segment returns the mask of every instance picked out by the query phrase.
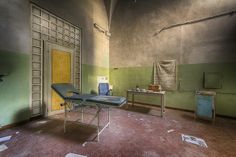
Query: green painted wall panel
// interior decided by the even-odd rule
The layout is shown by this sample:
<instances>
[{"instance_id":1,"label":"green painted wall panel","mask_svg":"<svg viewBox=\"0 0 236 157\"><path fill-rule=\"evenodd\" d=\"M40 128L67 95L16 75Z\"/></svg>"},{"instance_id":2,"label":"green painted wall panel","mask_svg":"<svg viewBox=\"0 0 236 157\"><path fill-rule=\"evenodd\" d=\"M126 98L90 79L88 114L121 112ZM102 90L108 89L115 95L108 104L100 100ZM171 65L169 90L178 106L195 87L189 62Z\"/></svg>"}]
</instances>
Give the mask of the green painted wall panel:
<instances>
[{"instance_id":1,"label":"green painted wall panel","mask_svg":"<svg viewBox=\"0 0 236 157\"><path fill-rule=\"evenodd\" d=\"M216 110L218 114L225 115L233 117L236 117L236 94L220 94L218 93L216 97Z\"/></svg>"},{"instance_id":2,"label":"green painted wall panel","mask_svg":"<svg viewBox=\"0 0 236 157\"><path fill-rule=\"evenodd\" d=\"M173 92L167 92L166 99L166 106L167 106L175 108L183 109L188 110L194 110L195 98L194 92L182 92L177 91Z\"/></svg>"},{"instance_id":3,"label":"green painted wall panel","mask_svg":"<svg viewBox=\"0 0 236 157\"><path fill-rule=\"evenodd\" d=\"M82 92L85 93L91 93L93 91L97 93L98 89L97 84L97 77L100 76L107 76L109 79L109 68L107 68L91 65L86 64L82 64Z\"/></svg>"},{"instance_id":4,"label":"green painted wall panel","mask_svg":"<svg viewBox=\"0 0 236 157\"><path fill-rule=\"evenodd\" d=\"M217 93L216 100L217 115L218 114L229 116L236 117L236 70L233 68L236 67L236 63L215 63L213 64L194 64L178 65L178 77L177 81L178 86L178 90L174 91L168 91L166 97L166 106L183 109L190 110L195 110L195 90L203 90L203 72L218 72L222 74L222 89L214 89ZM110 69L110 83L113 84L113 91L114 95L126 96L126 90L134 88L137 84L141 88L148 88L148 85L152 82L153 78L153 67L128 67L126 68ZM152 98L140 96L136 100L140 102L154 104L160 103L159 98Z\"/></svg>"},{"instance_id":5,"label":"green painted wall panel","mask_svg":"<svg viewBox=\"0 0 236 157\"><path fill-rule=\"evenodd\" d=\"M179 77L180 86L180 90L183 91L189 91L201 89L203 86L203 72L218 72L222 74L222 89L218 89L215 91L219 92L232 93L236 93L236 72L235 67L236 63L219 63L217 64L196 64L180 65L178 66L179 70L178 79Z\"/></svg>"},{"instance_id":6,"label":"green painted wall panel","mask_svg":"<svg viewBox=\"0 0 236 157\"><path fill-rule=\"evenodd\" d=\"M140 88L147 88L148 84L149 84L153 81L152 76L153 76L152 67L135 67L133 68L124 68L114 69L110 69L110 82L113 86L114 92L114 94L119 95L125 95L126 90L128 89L135 88L136 85L139 85Z\"/></svg>"},{"instance_id":7,"label":"green painted wall panel","mask_svg":"<svg viewBox=\"0 0 236 157\"><path fill-rule=\"evenodd\" d=\"M2 51L0 51L0 71L4 71L9 73L9 75L4 78L2 83L1 81L0 84L0 125L4 126L10 124L25 120L30 118L29 105L29 92L30 94L29 85L29 55L20 53L14 53Z\"/></svg>"}]
</instances>

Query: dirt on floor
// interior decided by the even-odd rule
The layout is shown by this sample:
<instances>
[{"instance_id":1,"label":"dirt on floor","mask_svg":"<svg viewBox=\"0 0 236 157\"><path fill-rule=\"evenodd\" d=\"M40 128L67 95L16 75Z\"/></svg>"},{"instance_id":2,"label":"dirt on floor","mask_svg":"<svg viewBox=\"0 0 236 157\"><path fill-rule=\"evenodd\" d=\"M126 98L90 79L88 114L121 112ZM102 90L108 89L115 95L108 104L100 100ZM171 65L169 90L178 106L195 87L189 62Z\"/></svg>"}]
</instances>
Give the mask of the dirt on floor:
<instances>
[{"instance_id":1,"label":"dirt on floor","mask_svg":"<svg viewBox=\"0 0 236 157\"><path fill-rule=\"evenodd\" d=\"M43 119L35 120L20 126L0 131L0 137L12 135L10 140L4 142L0 142L0 144L9 147L5 150L0 152L0 157L64 157L69 153L73 153L90 157L236 157L236 120L222 118L216 117L215 123L194 119L193 113L181 111L166 109L163 119L160 116L160 110L151 109L139 106L131 106L120 109L112 108L110 117L111 121L110 125L101 133L99 142L91 141L96 136L97 128L90 125L72 123L72 120L80 120L81 115L78 116L78 113L69 113L69 120L66 126L66 133L64 133L63 125L64 121L64 114L56 115ZM208 147L204 147L182 141L181 134L191 135L203 139L206 143ZM107 114L105 109L101 114L101 125L105 124ZM91 123L92 116L84 116L84 123ZM91 124L97 124L96 118ZM93 109L88 109L89 111L94 112Z\"/></svg>"}]
</instances>

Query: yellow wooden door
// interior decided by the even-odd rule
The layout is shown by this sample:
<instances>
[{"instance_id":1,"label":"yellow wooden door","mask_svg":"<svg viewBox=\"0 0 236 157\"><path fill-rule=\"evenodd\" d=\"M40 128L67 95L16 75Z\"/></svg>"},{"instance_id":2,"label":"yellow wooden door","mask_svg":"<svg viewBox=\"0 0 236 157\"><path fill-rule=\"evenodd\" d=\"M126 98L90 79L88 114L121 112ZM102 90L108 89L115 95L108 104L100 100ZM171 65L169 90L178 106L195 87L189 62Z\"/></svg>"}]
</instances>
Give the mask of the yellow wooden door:
<instances>
[{"instance_id":1,"label":"yellow wooden door","mask_svg":"<svg viewBox=\"0 0 236 157\"><path fill-rule=\"evenodd\" d=\"M51 54L51 83L71 83L71 53L55 49L52 49ZM51 94L52 98L51 99L51 109L52 111L64 109L59 105L62 103L63 103L63 99L54 91L52 89Z\"/></svg>"}]
</instances>

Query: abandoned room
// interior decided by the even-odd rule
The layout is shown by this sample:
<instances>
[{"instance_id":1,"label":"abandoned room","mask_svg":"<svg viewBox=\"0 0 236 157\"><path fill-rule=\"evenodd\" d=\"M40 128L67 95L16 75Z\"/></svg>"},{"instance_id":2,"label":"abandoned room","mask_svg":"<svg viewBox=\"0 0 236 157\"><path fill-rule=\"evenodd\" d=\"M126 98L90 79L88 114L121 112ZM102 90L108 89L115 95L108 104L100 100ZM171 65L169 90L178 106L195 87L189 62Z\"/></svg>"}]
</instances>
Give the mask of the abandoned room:
<instances>
[{"instance_id":1,"label":"abandoned room","mask_svg":"<svg viewBox=\"0 0 236 157\"><path fill-rule=\"evenodd\" d=\"M236 0L0 0L0 157L7 157L236 157Z\"/></svg>"}]
</instances>

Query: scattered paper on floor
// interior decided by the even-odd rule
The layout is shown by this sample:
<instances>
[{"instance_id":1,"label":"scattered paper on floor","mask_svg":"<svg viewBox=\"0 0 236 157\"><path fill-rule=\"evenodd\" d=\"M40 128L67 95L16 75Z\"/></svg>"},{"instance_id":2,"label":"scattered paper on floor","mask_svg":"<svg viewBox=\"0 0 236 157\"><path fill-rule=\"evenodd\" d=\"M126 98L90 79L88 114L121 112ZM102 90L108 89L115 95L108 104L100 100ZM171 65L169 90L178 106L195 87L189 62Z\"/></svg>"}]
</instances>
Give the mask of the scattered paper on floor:
<instances>
[{"instance_id":1,"label":"scattered paper on floor","mask_svg":"<svg viewBox=\"0 0 236 157\"><path fill-rule=\"evenodd\" d=\"M87 143L88 142L86 142L85 141L82 145L84 148Z\"/></svg>"},{"instance_id":2,"label":"scattered paper on floor","mask_svg":"<svg viewBox=\"0 0 236 157\"><path fill-rule=\"evenodd\" d=\"M208 148L206 147L208 147L206 143L203 139L188 135L182 134L181 133L182 137L182 141L183 141L194 144L204 147Z\"/></svg>"},{"instance_id":3,"label":"scattered paper on floor","mask_svg":"<svg viewBox=\"0 0 236 157\"><path fill-rule=\"evenodd\" d=\"M4 144L1 144L0 147L0 152L4 151L5 150L9 148Z\"/></svg>"},{"instance_id":4,"label":"scattered paper on floor","mask_svg":"<svg viewBox=\"0 0 236 157\"><path fill-rule=\"evenodd\" d=\"M169 133L174 131L174 129L171 129L167 131Z\"/></svg>"},{"instance_id":5,"label":"scattered paper on floor","mask_svg":"<svg viewBox=\"0 0 236 157\"><path fill-rule=\"evenodd\" d=\"M176 123L179 121L173 120L172 121Z\"/></svg>"},{"instance_id":6,"label":"scattered paper on floor","mask_svg":"<svg viewBox=\"0 0 236 157\"><path fill-rule=\"evenodd\" d=\"M86 156L85 156L73 153L68 153L68 155L67 153L65 157L88 157Z\"/></svg>"},{"instance_id":7,"label":"scattered paper on floor","mask_svg":"<svg viewBox=\"0 0 236 157\"><path fill-rule=\"evenodd\" d=\"M0 142L4 142L10 140L12 136L4 136L6 137L1 137L0 140Z\"/></svg>"}]
</instances>

